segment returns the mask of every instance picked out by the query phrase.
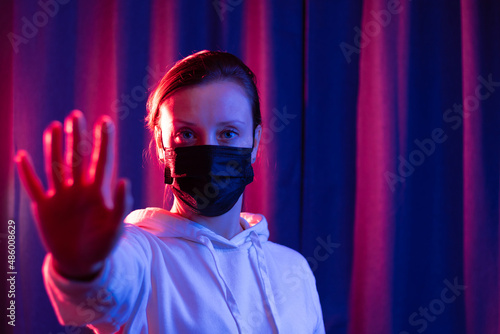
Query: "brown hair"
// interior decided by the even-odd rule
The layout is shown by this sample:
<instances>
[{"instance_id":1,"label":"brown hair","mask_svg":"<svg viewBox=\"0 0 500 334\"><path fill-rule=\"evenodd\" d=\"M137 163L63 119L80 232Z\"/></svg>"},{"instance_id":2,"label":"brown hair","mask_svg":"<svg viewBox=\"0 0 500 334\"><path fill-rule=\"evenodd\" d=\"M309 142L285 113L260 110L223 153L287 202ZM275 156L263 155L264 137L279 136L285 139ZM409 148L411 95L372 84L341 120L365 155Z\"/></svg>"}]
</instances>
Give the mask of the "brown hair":
<instances>
[{"instance_id":1,"label":"brown hair","mask_svg":"<svg viewBox=\"0 0 500 334\"><path fill-rule=\"evenodd\" d=\"M253 130L262 123L259 97L256 85L256 79L254 73L237 57L230 53L219 51L210 51L204 50L193 54L180 60L165 74L156 87L150 94L147 103L147 108L148 114L146 118L147 126L154 135L155 128L159 126L160 112L160 107L170 95L180 88L215 81L222 81L227 80L232 81L238 84L243 88L247 95L251 104L253 123ZM151 143L151 146L154 142L154 137Z\"/></svg>"}]
</instances>

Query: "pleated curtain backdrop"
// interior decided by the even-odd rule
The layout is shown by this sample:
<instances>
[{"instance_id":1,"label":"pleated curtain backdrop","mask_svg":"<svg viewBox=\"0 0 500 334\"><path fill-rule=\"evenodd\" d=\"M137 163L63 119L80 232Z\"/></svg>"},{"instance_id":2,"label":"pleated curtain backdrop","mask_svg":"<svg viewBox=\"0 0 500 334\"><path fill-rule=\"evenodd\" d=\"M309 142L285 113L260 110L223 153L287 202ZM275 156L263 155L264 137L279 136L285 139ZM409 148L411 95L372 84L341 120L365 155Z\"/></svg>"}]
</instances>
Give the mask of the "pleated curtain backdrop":
<instances>
[{"instance_id":1,"label":"pleated curtain backdrop","mask_svg":"<svg viewBox=\"0 0 500 334\"><path fill-rule=\"evenodd\" d=\"M16 327L9 326L3 314L3 332L28 333L85 333L89 330L59 326L43 286L41 267L45 254L36 231L27 195L22 189L12 161L15 150L26 149L31 153L37 173L43 175L42 132L53 119L61 121L73 108L82 110L90 125L102 114L107 114L118 124L118 175L131 179L135 208L163 205L163 174L147 151L150 139L144 125L146 95L173 62L202 49L225 50L242 58L257 75L262 107L264 127L261 150L255 167L256 179L246 190L244 209L265 214L270 224L271 240L298 250L308 259L317 281L327 333L371 334L445 333L500 334L499 243L500 138L500 2L493 0L432 1L428 0L303 1L265 0L103 0L6 0L1 2L1 108L2 168L0 177L2 193L1 249L3 272L7 273L7 220L16 222ZM284 273L284 279L292 285L297 273ZM6 310L9 301L2 296L2 310Z\"/></svg>"}]
</instances>

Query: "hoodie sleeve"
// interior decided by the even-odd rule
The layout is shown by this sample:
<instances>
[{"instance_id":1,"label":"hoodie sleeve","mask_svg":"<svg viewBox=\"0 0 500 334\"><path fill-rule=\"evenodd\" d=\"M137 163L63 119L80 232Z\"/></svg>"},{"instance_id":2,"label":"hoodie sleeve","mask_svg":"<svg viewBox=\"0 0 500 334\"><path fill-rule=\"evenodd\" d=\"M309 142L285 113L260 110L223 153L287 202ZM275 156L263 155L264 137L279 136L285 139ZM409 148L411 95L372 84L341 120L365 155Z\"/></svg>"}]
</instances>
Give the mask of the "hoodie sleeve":
<instances>
[{"instance_id":1,"label":"hoodie sleeve","mask_svg":"<svg viewBox=\"0 0 500 334\"><path fill-rule=\"evenodd\" d=\"M58 319L62 325L71 326L80 326L89 325L101 332L116 332L129 318L133 310L138 308L147 291L150 270L146 270L151 262L152 253L146 237L138 227L126 224L124 233L118 245L106 260L103 270L95 279L89 282L84 282L69 280L59 274L54 270L52 262L52 255L48 254L45 259L42 270L46 289Z\"/></svg>"}]
</instances>

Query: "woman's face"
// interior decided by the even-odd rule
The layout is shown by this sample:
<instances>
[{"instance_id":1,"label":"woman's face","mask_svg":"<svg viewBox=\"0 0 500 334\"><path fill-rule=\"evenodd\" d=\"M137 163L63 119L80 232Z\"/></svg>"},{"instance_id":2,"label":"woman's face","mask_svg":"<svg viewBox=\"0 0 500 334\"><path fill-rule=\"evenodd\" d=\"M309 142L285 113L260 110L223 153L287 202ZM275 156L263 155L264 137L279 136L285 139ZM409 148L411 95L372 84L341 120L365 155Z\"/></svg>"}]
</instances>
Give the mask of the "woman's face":
<instances>
[{"instance_id":1,"label":"woman's face","mask_svg":"<svg viewBox=\"0 0 500 334\"><path fill-rule=\"evenodd\" d=\"M204 145L218 145L251 148L254 140L253 122L250 102L242 87L232 81L216 81L210 83L182 88L167 98L160 108L160 123L163 146L167 148L173 148L181 146ZM252 158L254 162L260 136L260 125L255 134L256 141Z\"/></svg>"}]
</instances>

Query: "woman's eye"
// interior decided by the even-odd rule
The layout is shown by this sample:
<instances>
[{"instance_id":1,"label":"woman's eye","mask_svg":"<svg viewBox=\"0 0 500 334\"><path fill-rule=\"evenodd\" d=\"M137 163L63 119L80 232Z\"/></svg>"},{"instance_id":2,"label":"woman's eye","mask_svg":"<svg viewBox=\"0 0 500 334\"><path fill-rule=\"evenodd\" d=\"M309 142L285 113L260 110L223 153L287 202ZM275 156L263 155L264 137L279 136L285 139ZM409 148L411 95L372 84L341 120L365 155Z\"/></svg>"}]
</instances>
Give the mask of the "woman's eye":
<instances>
[{"instance_id":1,"label":"woman's eye","mask_svg":"<svg viewBox=\"0 0 500 334\"><path fill-rule=\"evenodd\" d=\"M226 130L221 133L222 140L223 139L230 139L234 138L237 134L235 131L231 130Z\"/></svg>"},{"instance_id":2,"label":"woman's eye","mask_svg":"<svg viewBox=\"0 0 500 334\"><path fill-rule=\"evenodd\" d=\"M188 130L182 130L177 133L176 138L181 141L188 141L193 139L194 138L194 134L192 131Z\"/></svg>"},{"instance_id":3,"label":"woman's eye","mask_svg":"<svg viewBox=\"0 0 500 334\"><path fill-rule=\"evenodd\" d=\"M187 131L183 131L181 134L181 136L185 139L191 139L193 136L192 132Z\"/></svg>"}]
</instances>

